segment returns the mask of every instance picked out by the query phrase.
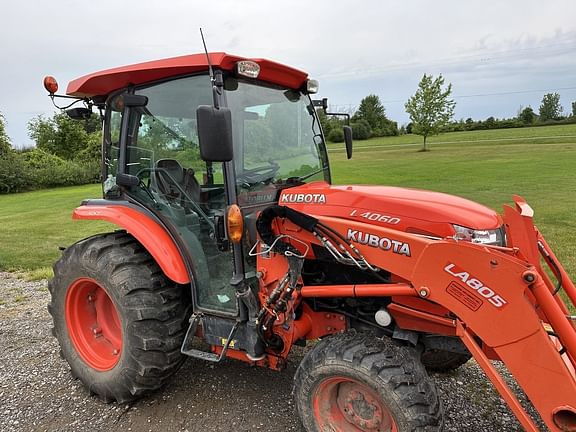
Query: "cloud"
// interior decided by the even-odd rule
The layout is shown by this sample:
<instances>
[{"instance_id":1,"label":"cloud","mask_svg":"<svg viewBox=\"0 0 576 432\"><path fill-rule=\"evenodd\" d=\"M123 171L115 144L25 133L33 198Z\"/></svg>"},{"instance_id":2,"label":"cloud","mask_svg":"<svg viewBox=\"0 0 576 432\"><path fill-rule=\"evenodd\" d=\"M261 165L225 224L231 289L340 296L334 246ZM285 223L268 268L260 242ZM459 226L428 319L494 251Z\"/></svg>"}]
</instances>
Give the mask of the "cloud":
<instances>
[{"instance_id":1,"label":"cloud","mask_svg":"<svg viewBox=\"0 0 576 432\"><path fill-rule=\"evenodd\" d=\"M422 73L442 73L454 86L454 94L494 93L499 91L566 87L576 58L576 4L571 0L559 0L544 7L540 1L530 0L488 1L473 3L451 0L436 2L417 0L402 2L367 0L360 2L312 2L301 0L274 2L259 0L207 2L177 0L161 3L150 0L79 2L71 0L53 0L48 7L42 0L29 0L25 2L7 2L2 7L0 89L0 110L7 117L9 133L16 145L27 144L26 121L37 113L52 113L52 106L41 86L44 74L55 74L64 89L70 80L93 71L132 63L202 51L198 28L203 26L209 51L226 51L248 56L270 58L308 71L313 77L321 79L321 92L336 104L354 106L367 94L376 93L384 100L404 100L414 92ZM479 117L492 109L490 116L514 115L522 95L511 97L481 97L458 100L457 115ZM405 118L401 101L386 104L390 116L402 122ZM573 93L562 92L562 102L568 106ZM524 99L534 105L542 96L537 94Z\"/></svg>"}]
</instances>

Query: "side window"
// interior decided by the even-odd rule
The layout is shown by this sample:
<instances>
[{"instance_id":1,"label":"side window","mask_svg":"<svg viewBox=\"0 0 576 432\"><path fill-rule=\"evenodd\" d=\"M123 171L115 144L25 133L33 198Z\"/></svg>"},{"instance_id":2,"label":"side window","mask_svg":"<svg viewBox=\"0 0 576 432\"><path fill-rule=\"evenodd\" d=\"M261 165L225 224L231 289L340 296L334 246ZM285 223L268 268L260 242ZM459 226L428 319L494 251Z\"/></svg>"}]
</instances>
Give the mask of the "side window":
<instances>
[{"instance_id":1,"label":"side window","mask_svg":"<svg viewBox=\"0 0 576 432\"><path fill-rule=\"evenodd\" d=\"M149 179L150 173L155 172L156 177L166 177L170 182L183 183L182 175L192 176L199 185L207 185L213 183L212 168L200 159L196 120L196 110L198 105L211 104L212 96L210 92L211 87L207 76L193 76L137 90L136 94L147 96L149 101L146 107L139 109L139 116L135 120L133 135L128 149L127 172L153 182L155 178Z\"/></svg>"},{"instance_id":2,"label":"side window","mask_svg":"<svg viewBox=\"0 0 576 432\"><path fill-rule=\"evenodd\" d=\"M146 111L141 114L137 135L137 140L134 140L131 150L129 172L137 176L139 170L153 168L156 163L163 159L172 159L177 161L185 168L192 168L199 176L205 169L205 164L200 157L195 119L156 116Z\"/></svg>"},{"instance_id":3,"label":"side window","mask_svg":"<svg viewBox=\"0 0 576 432\"><path fill-rule=\"evenodd\" d=\"M123 116L121 107L118 107L117 103L115 103L121 95L117 95L108 101L106 108L106 115L108 118L105 124L105 152L104 159L106 167L106 174L109 176L115 177L118 171L118 164L119 148L121 125Z\"/></svg>"}]
</instances>

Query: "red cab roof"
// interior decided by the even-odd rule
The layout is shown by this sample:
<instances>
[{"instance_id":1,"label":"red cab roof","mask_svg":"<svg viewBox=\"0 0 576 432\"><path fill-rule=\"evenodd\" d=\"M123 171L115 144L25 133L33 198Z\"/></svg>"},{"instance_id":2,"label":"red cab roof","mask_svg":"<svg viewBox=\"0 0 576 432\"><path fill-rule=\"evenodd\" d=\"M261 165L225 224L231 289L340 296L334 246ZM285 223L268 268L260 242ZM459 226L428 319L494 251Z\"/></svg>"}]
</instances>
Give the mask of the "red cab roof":
<instances>
[{"instance_id":1,"label":"red cab roof","mask_svg":"<svg viewBox=\"0 0 576 432\"><path fill-rule=\"evenodd\" d=\"M208 70L208 63L205 54L193 54L131 65L105 70L87 75L74 80L69 83L66 93L72 96L83 97L104 96L116 90L132 85L136 85ZM209 53L211 63L213 67L225 70L233 70L236 63L241 60L251 60L259 64L261 69L258 79L290 88L297 89L301 88L308 76L306 72L265 59L251 59L221 52Z\"/></svg>"}]
</instances>

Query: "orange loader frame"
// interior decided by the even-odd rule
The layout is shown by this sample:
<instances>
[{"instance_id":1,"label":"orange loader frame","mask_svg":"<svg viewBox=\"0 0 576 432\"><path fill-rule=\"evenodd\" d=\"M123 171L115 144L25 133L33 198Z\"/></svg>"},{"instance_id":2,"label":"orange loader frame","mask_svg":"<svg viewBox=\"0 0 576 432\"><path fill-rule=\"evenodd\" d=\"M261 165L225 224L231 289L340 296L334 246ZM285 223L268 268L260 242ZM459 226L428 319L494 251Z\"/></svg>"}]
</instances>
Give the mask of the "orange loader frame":
<instances>
[{"instance_id":1,"label":"orange loader frame","mask_svg":"<svg viewBox=\"0 0 576 432\"><path fill-rule=\"evenodd\" d=\"M370 244L354 244L370 264L388 271L396 278L393 284L303 286L293 298L293 309L305 298L338 297L388 297L392 300L387 309L401 329L459 337L466 346L526 430L539 431L490 360L502 360L523 389L551 431L576 431L576 332L568 308L558 293L563 288L571 305L576 305L576 288L533 223L533 211L521 197L514 197L515 208L506 205L504 213L508 247L487 246L449 239L438 240L359 222L324 216L317 216L319 221L345 236L348 231L358 231L409 245L409 256ZM285 349L277 356L268 355L257 364L277 369L281 367L293 343L300 339L312 339L346 330L346 319L341 314L314 312L305 302L300 317L290 323L290 311L276 319L275 332L284 339ZM262 305L271 290L288 270L286 259L281 254L258 255L257 266L260 277ZM304 244L320 244L314 236L286 219L276 219L276 232L291 236L293 246L301 250ZM229 350L226 355L249 362L240 351ZM559 281L556 285L540 263L545 262L550 271ZM312 247L303 252L312 259ZM222 348L214 346L212 350L219 352Z\"/></svg>"}]
</instances>

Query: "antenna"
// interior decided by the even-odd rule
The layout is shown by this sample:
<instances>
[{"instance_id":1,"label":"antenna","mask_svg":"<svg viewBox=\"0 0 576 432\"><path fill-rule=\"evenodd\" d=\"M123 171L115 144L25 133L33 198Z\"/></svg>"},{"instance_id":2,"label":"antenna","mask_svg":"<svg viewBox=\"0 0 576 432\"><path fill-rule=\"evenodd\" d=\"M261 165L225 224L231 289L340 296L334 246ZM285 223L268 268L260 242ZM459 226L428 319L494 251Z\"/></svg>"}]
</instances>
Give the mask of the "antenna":
<instances>
[{"instance_id":1,"label":"antenna","mask_svg":"<svg viewBox=\"0 0 576 432\"><path fill-rule=\"evenodd\" d=\"M214 84L215 80L211 62L210 58L205 41L203 33L202 28L199 28L203 45L206 56L209 69L209 75L212 83Z\"/></svg>"},{"instance_id":2,"label":"antenna","mask_svg":"<svg viewBox=\"0 0 576 432\"><path fill-rule=\"evenodd\" d=\"M209 70L209 74L212 86L213 100L213 104L216 109L219 109L219 105L218 96L220 94L214 74L208 51L206 45L202 30L200 27L200 32L208 65Z\"/></svg>"}]
</instances>

